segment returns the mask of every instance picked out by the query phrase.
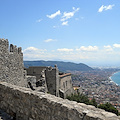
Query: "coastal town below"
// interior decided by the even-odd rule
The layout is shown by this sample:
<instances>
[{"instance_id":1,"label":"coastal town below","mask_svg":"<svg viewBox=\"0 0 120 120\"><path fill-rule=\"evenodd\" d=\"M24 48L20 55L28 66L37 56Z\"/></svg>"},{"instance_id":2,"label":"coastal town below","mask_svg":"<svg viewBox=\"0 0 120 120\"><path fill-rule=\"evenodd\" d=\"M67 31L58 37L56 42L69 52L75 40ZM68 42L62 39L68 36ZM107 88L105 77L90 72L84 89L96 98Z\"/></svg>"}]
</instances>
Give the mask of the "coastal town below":
<instances>
[{"instance_id":1,"label":"coastal town below","mask_svg":"<svg viewBox=\"0 0 120 120\"><path fill-rule=\"evenodd\" d=\"M83 72L79 71L71 71L72 75L72 77L74 89L78 90L78 92L82 93L86 95L87 95L90 100L94 98L95 98L97 103L99 104L103 104L108 102L115 106L120 112L120 86L119 86L111 80L111 76L115 73L119 71L120 71L119 69L96 69L92 71Z\"/></svg>"}]
</instances>

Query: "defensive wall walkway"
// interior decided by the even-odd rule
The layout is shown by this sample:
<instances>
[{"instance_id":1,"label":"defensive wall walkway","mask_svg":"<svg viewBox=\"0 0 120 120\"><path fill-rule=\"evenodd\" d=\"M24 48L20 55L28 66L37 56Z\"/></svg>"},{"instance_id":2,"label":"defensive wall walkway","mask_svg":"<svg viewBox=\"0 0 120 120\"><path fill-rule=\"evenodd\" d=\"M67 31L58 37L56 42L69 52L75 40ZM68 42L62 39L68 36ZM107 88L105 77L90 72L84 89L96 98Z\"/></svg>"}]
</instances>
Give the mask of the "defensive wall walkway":
<instances>
[{"instance_id":1,"label":"defensive wall walkway","mask_svg":"<svg viewBox=\"0 0 120 120\"><path fill-rule=\"evenodd\" d=\"M79 103L60 98L53 95L47 94L40 92L33 91L28 88L20 87L13 85L12 85L9 83L4 82L0 82L0 109L2 109L12 116L17 120L120 120L120 117L119 117L114 114L94 107L95 106L86 105L82 103Z\"/></svg>"}]
</instances>

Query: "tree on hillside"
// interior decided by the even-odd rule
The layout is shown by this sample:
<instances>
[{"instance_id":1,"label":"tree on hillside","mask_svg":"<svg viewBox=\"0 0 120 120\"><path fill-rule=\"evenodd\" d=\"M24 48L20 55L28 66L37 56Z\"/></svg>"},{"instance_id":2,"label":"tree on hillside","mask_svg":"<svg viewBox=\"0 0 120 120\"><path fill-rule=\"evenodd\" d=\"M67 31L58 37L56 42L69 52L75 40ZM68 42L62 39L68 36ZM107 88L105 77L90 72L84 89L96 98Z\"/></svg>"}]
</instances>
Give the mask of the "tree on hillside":
<instances>
[{"instance_id":1,"label":"tree on hillside","mask_svg":"<svg viewBox=\"0 0 120 120\"><path fill-rule=\"evenodd\" d=\"M97 107L103 109L106 111L114 113L117 115L119 115L119 113L117 109L111 104L107 102L108 103L102 104L101 104Z\"/></svg>"},{"instance_id":2,"label":"tree on hillside","mask_svg":"<svg viewBox=\"0 0 120 120\"><path fill-rule=\"evenodd\" d=\"M90 102L90 105L94 105L93 106L97 107L97 103L94 97Z\"/></svg>"},{"instance_id":3,"label":"tree on hillside","mask_svg":"<svg viewBox=\"0 0 120 120\"><path fill-rule=\"evenodd\" d=\"M104 109L106 111L114 113L117 115L120 115L120 113L118 111L112 104L108 103L97 105L97 103L95 99L94 98L91 100L89 100L87 96L83 94L77 93L79 94L72 94L72 95L67 97L67 99L72 100L70 101L75 101L79 103L84 103L88 105L92 105L99 108Z\"/></svg>"},{"instance_id":4,"label":"tree on hillside","mask_svg":"<svg viewBox=\"0 0 120 120\"><path fill-rule=\"evenodd\" d=\"M84 103L88 105L92 105L96 107L97 107L97 103L95 99L94 98L90 101L86 95L78 93L79 94L72 94L72 95L67 97L67 99L72 100L70 101L75 101L79 103Z\"/></svg>"}]
</instances>

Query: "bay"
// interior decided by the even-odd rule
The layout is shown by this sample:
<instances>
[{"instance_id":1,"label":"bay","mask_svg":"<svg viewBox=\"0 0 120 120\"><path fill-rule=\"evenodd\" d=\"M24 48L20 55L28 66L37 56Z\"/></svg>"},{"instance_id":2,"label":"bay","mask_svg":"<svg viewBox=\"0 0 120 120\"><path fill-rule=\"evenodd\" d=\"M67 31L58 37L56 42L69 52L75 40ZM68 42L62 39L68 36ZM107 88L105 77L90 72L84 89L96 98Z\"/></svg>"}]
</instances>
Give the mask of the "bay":
<instances>
[{"instance_id":1,"label":"bay","mask_svg":"<svg viewBox=\"0 0 120 120\"><path fill-rule=\"evenodd\" d=\"M115 73L110 77L112 80L113 81L118 85L120 86L120 72L117 72Z\"/></svg>"}]
</instances>

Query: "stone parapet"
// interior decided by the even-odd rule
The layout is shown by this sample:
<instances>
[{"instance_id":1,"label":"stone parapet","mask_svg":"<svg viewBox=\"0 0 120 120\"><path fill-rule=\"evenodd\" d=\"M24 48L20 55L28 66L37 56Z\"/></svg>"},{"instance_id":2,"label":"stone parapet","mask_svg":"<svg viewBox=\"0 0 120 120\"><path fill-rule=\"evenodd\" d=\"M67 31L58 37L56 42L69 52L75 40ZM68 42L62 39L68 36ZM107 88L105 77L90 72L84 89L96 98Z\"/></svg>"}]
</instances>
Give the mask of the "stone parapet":
<instances>
[{"instance_id":1,"label":"stone parapet","mask_svg":"<svg viewBox=\"0 0 120 120\"><path fill-rule=\"evenodd\" d=\"M53 95L42 93L44 92L39 92L33 91L27 88L15 86L5 82L1 82L0 85L0 109L3 109L17 120L120 120L120 117L119 117L114 114L109 112L105 112L104 110L93 107L95 106L86 105L82 103L79 103L60 98Z\"/></svg>"}]
</instances>

